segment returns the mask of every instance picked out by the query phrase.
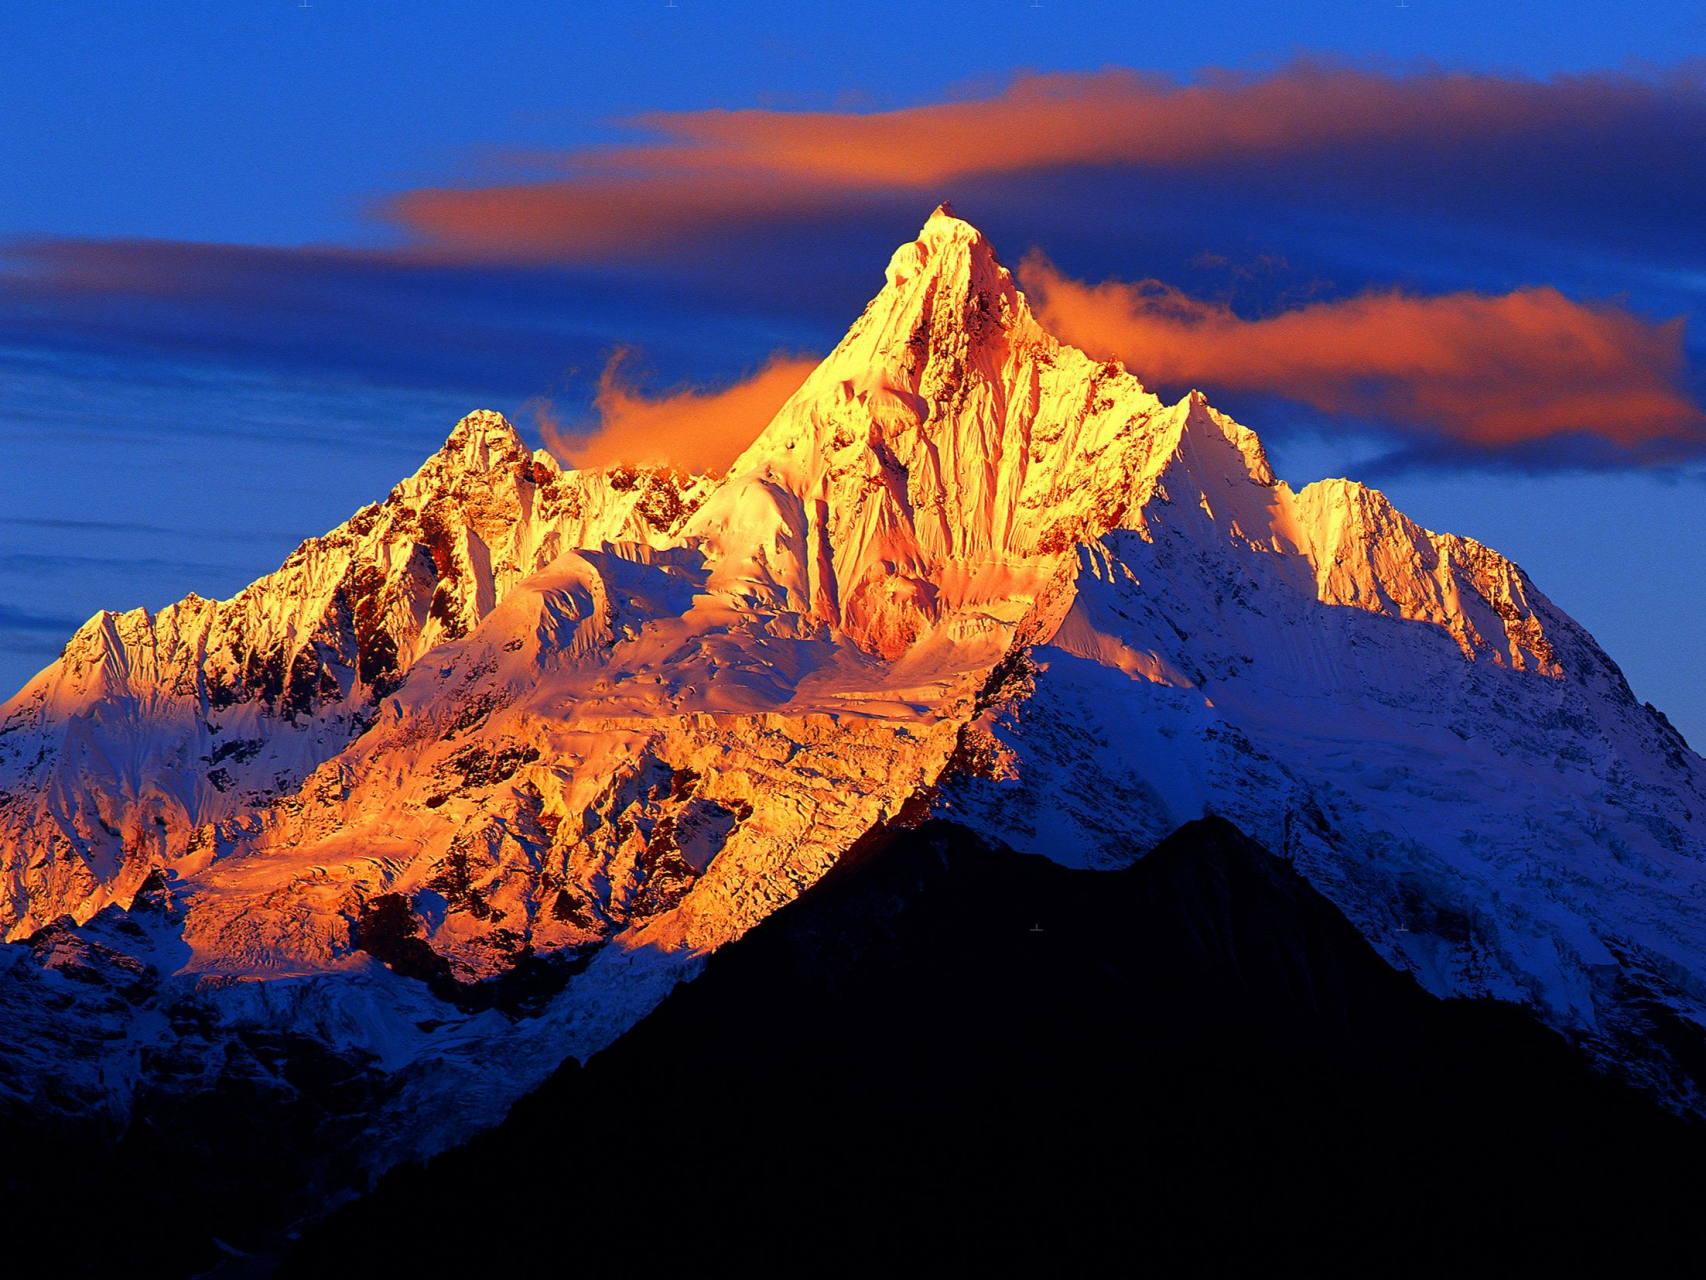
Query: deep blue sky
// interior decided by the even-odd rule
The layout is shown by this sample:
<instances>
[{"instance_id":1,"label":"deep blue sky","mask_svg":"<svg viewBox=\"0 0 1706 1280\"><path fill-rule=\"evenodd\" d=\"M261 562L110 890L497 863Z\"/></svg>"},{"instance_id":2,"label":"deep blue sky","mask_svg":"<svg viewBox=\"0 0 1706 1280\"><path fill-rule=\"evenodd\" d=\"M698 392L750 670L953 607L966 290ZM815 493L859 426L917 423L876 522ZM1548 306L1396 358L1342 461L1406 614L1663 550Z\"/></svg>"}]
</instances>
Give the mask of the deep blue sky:
<instances>
[{"instance_id":1,"label":"deep blue sky","mask_svg":"<svg viewBox=\"0 0 1706 1280\"><path fill-rule=\"evenodd\" d=\"M935 199L902 199L678 261L405 263L345 254L403 242L373 208L389 193L490 179L498 151L568 151L638 136L618 122L641 112L729 107L862 111L993 95L1019 70L1090 71L1116 64L1189 80L1212 68L1268 71L1301 56L1542 78L1706 58L1706 10L1694 3L1617 7L1571 2L1096 4L1065 0L844 5L726 2L607 4L249 0L68 2L0 10L7 89L0 107L0 355L0 684L12 689L53 656L69 630L98 607L160 606L187 593L226 596L416 467L465 409L485 404L513 413L542 393L573 414L613 346L635 343L661 383L733 379L776 349L824 351L876 288L889 249L910 235ZM1652 319L1697 312L1706 280L1706 237L1690 203L1706 180L1700 169L1557 195L1538 156L1532 182L1418 191L1412 208L1390 194L1409 185L1399 155L1383 174L1386 205L1296 174L1078 175L1065 186L947 191L1012 263L1034 246L1086 279L1155 277L1262 312L1303 289L1335 295L1394 283L1425 291L1553 285L1575 298L1616 298ZM1233 394L1215 398L1263 432L1288 480L1347 473L1377 482L1423 524L1473 534L1506 552L1599 637L1630 679L1699 745L1706 737L1706 490L1698 465L1584 469L1534 459L1392 463L1392 441L1284 404ZM88 253L111 275L110 240L188 242L182 258L145 243L136 253L162 275L143 287L43 279L42 256ZM1690 388L1706 360L1706 325L1689 327ZM333 250L323 258L255 252L308 246Z\"/></svg>"}]
</instances>

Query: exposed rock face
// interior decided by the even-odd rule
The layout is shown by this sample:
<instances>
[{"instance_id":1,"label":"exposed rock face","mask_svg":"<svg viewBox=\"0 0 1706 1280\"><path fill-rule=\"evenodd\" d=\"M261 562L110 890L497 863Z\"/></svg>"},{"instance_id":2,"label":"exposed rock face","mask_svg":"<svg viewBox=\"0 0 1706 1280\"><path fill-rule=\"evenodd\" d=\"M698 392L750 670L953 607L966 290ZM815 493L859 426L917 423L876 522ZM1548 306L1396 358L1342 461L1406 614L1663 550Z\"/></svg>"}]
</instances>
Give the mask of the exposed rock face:
<instances>
[{"instance_id":1,"label":"exposed rock face","mask_svg":"<svg viewBox=\"0 0 1706 1280\"><path fill-rule=\"evenodd\" d=\"M930 636L958 644L1004 643L1071 546L1116 525L1138 506L1177 439L1188 405L1168 409L1117 364L1101 365L1045 333L983 237L967 224L939 211L917 241L895 252L884 288L843 340L742 457L684 531L707 547L717 581L745 588L832 626L867 649L894 660ZM1238 428L1237 440L1266 469L1254 437Z\"/></svg>"},{"instance_id":2,"label":"exposed rock face","mask_svg":"<svg viewBox=\"0 0 1706 1280\"><path fill-rule=\"evenodd\" d=\"M149 935L157 978L74 1067L53 1036L8 1046L7 1090L20 1107L62 1094L122 1118L171 1019L193 1016L222 1035L284 1028L386 1078L366 1152L376 1168L488 1124L560 1061L607 1045L716 949L816 882L868 833L934 811L1071 866L1114 867L1186 820L1221 813L1288 858L1388 957L1436 992L1512 998L1692 1106L1688 1057L1706 1020L1706 766L1653 710L1636 704L1613 663L1513 565L1477 543L1421 530L1371 489L1331 480L1296 491L1276 479L1256 437L1193 395L1167 406L1118 365L1102 365L1048 337L976 229L940 210L892 260L884 287L836 349L722 478L628 471L562 472L494 415L473 414L415 477L234 599L93 619L52 666L0 709L0 921L15 940L52 926L56 956L85 934L122 958L124 907L151 876L175 905ZM39 949L7 948L0 1015L32 1018L63 980ZM563 967L520 1002L468 994L554 957Z\"/></svg>"}]
</instances>

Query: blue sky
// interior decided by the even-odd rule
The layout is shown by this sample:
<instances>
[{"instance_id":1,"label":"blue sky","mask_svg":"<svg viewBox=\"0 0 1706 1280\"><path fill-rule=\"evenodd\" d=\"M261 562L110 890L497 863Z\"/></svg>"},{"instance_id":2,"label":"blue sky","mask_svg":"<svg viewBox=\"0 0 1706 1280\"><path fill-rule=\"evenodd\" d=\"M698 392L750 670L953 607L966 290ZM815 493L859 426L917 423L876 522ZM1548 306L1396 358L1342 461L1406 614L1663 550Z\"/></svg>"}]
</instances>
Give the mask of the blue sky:
<instances>
[{"instance_id":1,"label":"blue sky","mask_svg":"<svg viewBox=\"0 0 1706 1280\"><path fill-rule=\"evenodd\" d=\"M231 593L416 467L465 409L488 404L530 422L524 403L547 395L568 422L590 421L597 377L615 347L634 346L655 387L734 381L778 351L823 352L876 289L886 257L943 195L984 228L1011 266L1035 248L1075 279L1159 280L1256 321L1298 305L1394 287L1425 295L1553 287L1574 302L1616 304L1645 325L1695 313L1706 285L1706 164L1689 162L1699 120L1696 60L1706 56L1706 11L1694 4L1440 3L1083 4L1060 0L890 5L383 3L367 0L69 3L0 11L9 90L0 103L0 504L0 686L20 685L91 611ZM1185 164L1079 162L1019 173L992 170L902 190L862 188L764 222L666 223L662 244L512 252L420 250L424 232L388 204L406 192L540 182L605 148L653 141L638 114L748 108L845 116L998 99L1021 74L1129 69L1195 85L1226 71L1283 79L1301 58L1400 78L1470 72L1495 85L1553 85L1537 133L1481 148L1443 102L1438 141L1423 121L1404 136L1273 156L1199 157ZM1659 704L1697 745L1706 738L1706 674L1697 637L1706 618L1706 494L1696 453L1610 458L1562 436L1515 449L1436 449L1375 414L1335 412L1230 381L1210 395L1259 430L1293 483L1341 473L1377 482L1423 524L1473 534L1513 556L1622 663L1638 695ZM1576 111L1572 76L1629 75L1652 92L1627 110L1601 111L1608 89ZM1706 326L1687 324L1675 394L1700 401Z\"/></svg>"}]
</instances>

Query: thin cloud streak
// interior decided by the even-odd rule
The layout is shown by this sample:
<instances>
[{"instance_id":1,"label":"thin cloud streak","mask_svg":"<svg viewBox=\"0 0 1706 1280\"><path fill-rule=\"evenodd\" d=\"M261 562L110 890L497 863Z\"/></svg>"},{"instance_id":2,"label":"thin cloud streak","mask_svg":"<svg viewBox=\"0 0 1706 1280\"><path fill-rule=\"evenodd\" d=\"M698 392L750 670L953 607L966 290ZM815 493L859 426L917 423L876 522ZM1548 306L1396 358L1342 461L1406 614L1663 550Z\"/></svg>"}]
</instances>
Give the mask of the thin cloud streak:
<instances>
[{"instance_id":1,"label":"thin cloud streak","mask_svg":"<svg viewBox=\"0 0 1706 1280\"><path fill-rule=\"evenodd\" d=\"M0 630L34 632L45 632L57 635L71 635L81 624L82 620L58 616L39 614L0 604Z\"/></svg>"},{"instance_id":2,"label":"thin cloud streak","mask_svg":"<svg viewBox=\"0 0 1706 1280\"><path fill-rule=\"evenodd\" d=\"M215 529L170 526L129 521L49 518L41 517L0 517L0 526L62 532L78 532L142 534L202 541L238 542L243 541L271 544L297 535L283 531Z\"/></svg>"}]
</instances>

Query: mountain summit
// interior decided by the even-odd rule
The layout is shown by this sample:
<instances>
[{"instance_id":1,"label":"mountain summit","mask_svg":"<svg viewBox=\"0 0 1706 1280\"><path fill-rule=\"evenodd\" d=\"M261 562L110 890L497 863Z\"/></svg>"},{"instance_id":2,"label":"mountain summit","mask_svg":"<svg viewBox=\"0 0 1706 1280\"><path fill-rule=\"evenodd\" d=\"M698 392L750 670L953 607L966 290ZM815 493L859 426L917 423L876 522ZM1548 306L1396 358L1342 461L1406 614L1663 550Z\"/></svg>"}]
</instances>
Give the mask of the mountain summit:
<instances>
[{"instance_id":1,"label":"mountain summit","mask_svg":"<svg viewBox=\"0 0 1706 1280\"><path fill-rule=\"evenodd\" d=\"M1188 420L1233 439L1239 470L1272 480L1255 438L1189 399L1170 410L1116 363L1101 364L1047 335L981 233L942 207L889 261L885 286L842 340L749 448L685 532L705 539L715 561L777 588L776 602L834 625L859 644L894 659L949 622L959 643L987 622L1012 627L1026 614L1058 571L1065 548L1119 524L1180 442ZM760 526L761 563L742 559Z\"/></svg>"},{"instance_id":2,"label":"mountain summit","mask_svg":"<svg viewBox=\"0 0 1706 1280\"><path fill-rule=\"evenodd\" d=\"M1218 814L1293 864L1382 954L1435 993L1510 999L1685 1108L1699 1099L1687 1065L1706 1022L1706 766L1655 711L1636 703L1613 662L1512 563L1473 540L1423 530L1372 489L1335 479L1293 490L1275 476L1256 436L1194 395L1166 405L1125 369L1062 345L1043 330L984 237L944 206L891 258L881 290L839 343L722 478L623 469L564 471L493 413L471 414L413 477L232 599L97 616L0 713L0 1014L35 1032L5 1047L5 1098L119 1118L162 1090L216 1087L257 1036L287 1036L382 1079L364 1151L375 1166L440 1147L493 1120L563 1060L607 1046L701 963L884 831L935 813L1018 850L1084 869L1122 867L1186 821Z\"/></svg>"}]
</instances>

